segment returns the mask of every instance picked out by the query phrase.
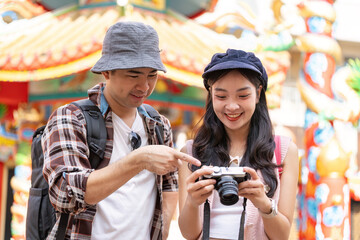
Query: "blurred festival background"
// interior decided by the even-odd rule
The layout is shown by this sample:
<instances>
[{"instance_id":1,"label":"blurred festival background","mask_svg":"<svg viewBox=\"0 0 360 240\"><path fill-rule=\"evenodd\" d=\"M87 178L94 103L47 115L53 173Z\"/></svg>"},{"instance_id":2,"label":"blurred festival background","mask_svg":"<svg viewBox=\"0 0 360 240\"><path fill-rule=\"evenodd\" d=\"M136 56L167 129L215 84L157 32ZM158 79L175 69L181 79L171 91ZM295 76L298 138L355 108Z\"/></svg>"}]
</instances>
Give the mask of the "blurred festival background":
<instances>
[{"instance_id":1,"label":"blurred festival background","mask_svg":"<svg viewBox=\"0 0 360 240\"><path fill-rule=\"evenodd\" d=\"M175 148L181 148L191 136L204 111L206 92L203 87L201 73L213 54L231 48L253 51L260 57L269 75L267 98L275 134L289 135L298 146L301 165L299 176L297 207L290 239L360 239L360 229L355 227L360 225L359 121L360 113L360 31L357 25L359 21L360 2L356 0L128 0L109 1L103 0L1 0L0 8L0 239L25 239L26 205L30 187L31 167L30 149L32 136L35 129L46 122L53 110L59 106L87 96L86 90L104 79L100 76L95 75L88 71L101 55L102 41L108 27L118 21L132 20L144 22L153 26L159 32L162 59L169 71L165 74L161 73L154 92L147 101L170 119L174 133ZM177 212L173 218L169 239L183 239L177 227Z\"/></svg>"}]
</instances>

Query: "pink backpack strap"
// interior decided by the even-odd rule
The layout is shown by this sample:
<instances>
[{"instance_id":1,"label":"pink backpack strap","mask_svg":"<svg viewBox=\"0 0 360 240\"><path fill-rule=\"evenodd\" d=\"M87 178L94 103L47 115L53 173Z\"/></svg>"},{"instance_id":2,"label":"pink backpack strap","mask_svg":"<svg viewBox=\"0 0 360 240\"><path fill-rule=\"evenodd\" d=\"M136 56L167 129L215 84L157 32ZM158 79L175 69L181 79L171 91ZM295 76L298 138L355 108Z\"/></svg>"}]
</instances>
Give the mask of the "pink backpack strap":
<instances>
[{"instance_id":1,"label":"pink backpack strap","mask_svg":"<svg viewBox=\"0 0 360 240\"><path fill-rule=\"evenodd\" d=\"M276 135L275 134L274 140L276 145L275 152L276 161L278 165L281 164L281 140L280 136Z\"/></svg>"},{"instance_id":2,"label":"pink backpack strap","mask_svg":"<svg viewBox=\"0 0 360 240\"><path fill-rule=\"evenodd\" d=\"M287 153L288 148L291 140L289 137L275 135L274 137L275 145L276 143L275 154L276 162L278 165L282 164ZM283 170L282 168L278 168L279 172L280 177Z\"/></svg>"}]
</instances>

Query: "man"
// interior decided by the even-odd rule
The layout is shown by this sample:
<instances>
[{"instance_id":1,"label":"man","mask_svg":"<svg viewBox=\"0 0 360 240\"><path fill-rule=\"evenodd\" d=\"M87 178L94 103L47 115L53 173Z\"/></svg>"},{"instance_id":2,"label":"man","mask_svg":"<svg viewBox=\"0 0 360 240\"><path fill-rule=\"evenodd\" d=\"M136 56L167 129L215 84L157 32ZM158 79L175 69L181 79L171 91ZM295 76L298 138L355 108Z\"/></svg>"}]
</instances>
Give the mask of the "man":
<instances>
[{"instance_id":1,"label":"man","mask_svg":"<svg viewBox=\"0 0 360 240\"><path fill-rule=\"evenodd\" d=\"M89 97L100 109L104 117L108 134L105 155L97 170L91 169L89 161L89 150L86 140L86 130L84 116L81 110L72 104L61 107L54 112L50 118L42 139L45 160L43 173L49 184L49 195L52 203L57 211L71 213L67 228L66 239L166 239L172 215L176 206L177 194L177 169L183 162L200 165L199 161L172 148L173 144L170 123L165 117L161 116L164 127L164 145L152 145L159 143L154 133L156 121L149 117L141 105L154 89L157 79L157 71L166 71L160 57L158 34L152 27L139 22L118 22L108 29L103 44L102 56L90 71L104 75L106 83L100 83L88 91ZM57 232L59 217L48 239L53 239Z\"/></svg>"}]
</instances>

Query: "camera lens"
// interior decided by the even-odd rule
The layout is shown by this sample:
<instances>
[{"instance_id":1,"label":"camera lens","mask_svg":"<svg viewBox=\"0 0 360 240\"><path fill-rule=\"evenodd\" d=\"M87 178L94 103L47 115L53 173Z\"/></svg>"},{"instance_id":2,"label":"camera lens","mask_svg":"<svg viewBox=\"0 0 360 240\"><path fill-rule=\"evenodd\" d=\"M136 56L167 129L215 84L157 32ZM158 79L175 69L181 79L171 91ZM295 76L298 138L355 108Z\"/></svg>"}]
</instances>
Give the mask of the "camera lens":
<instances>
[{"instance_id":1,"label":"camera lens","mask_svg":"<svg viewBox=\"0 0 360 240\"><path fill-rule=\"evenodd\" d=\"M230 176L221 176L219 180L216 185L216 189L218 190L220 201L223 205L232 205L238 202L239 199L238 194L238 184L236 180L234 180L234 178Z\"/></svg>"}]
</instances>

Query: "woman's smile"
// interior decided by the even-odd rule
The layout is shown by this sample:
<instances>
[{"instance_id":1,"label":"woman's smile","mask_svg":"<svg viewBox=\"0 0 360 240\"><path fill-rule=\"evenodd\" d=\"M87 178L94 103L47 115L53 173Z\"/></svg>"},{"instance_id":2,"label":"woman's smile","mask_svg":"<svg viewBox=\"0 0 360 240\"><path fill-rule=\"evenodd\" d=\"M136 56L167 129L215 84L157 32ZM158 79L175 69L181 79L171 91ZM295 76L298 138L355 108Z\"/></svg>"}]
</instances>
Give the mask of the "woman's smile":
<instances>
[{"instance_id":1,"label":"woman's smile","mask_svg":"<svg viewBox=\"0 0 360 240\"><path fill-rule=\"evenodd\" d=\"M241 113L235 114L229 114L225 113L226 118L230 121L234 121L238 120L241 116L242 114Z\"/></svg>"}]
</instances>

